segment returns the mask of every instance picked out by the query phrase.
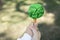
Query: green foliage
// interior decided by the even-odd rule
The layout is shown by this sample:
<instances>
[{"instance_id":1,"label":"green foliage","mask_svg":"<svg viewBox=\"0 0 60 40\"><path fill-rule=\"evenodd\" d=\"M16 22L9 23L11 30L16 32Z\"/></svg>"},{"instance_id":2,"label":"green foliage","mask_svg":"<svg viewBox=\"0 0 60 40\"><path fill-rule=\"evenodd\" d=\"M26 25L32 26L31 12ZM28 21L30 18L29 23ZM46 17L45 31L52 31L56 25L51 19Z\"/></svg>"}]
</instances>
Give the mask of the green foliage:
<instances>
[{"instance_id":1,"label":"green foliage","mask_svg":"<svg viewBox=\"0 0 60 40\"><path fill-rule=\"evenodd\" d=\"M32 4L29 9L28 11L28 15L34 19L36 19L40 17L44 14L44 9L42 5L40 4Z\"/></svg>"}]
</instances>

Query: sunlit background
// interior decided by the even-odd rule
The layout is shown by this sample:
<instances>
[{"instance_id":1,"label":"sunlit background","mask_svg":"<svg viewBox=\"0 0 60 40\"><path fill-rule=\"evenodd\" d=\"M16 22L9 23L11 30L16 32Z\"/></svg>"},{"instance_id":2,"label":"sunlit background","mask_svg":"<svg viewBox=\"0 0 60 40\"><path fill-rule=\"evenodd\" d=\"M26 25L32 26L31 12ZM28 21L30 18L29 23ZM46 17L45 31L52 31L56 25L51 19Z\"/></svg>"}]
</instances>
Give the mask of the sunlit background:
<instances>
[{"instance_id":1,"label":"sunlit background","mask_svg":"<svg viewBox=\"0 0 60 40\"><path fill-rule=\"evenodd\" d=\"M0 40L15 40L19 37L22 36L28 26L32 21L33 23L33 19L29 17L27 12L29 8L30 5L34 3L38 3L43 5L44 7L44 15L40 18L37 19L38 27L41 33L41 40L60 40L60 0L0 0Z\"/></svg>"}]
</instances>

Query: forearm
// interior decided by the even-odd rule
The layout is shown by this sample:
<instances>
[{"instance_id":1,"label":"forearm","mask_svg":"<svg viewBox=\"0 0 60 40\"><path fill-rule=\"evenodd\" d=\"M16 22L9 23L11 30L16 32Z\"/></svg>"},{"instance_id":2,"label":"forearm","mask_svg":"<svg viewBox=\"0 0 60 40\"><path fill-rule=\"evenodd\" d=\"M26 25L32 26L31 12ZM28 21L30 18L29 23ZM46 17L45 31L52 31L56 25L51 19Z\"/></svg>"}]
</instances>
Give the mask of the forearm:
<instances>
[{"instance_id":1,"label":"forearm","mask_svg":"<svg viewBox=\"0 0 60 40\"><path fill-rule=\"evenodd\" d=\"M36 33L35 33L32 39L33 40L40 40L41 36L40 32Z\"/></svg>"},{"instance_id":2,"label":"forearm","mask_svg":"<svg viewBox=\"0 0 60 40\"><path fill-rule=\"evenodd\" d=\"M28 33L24 33L24 35L20 38L16 39L19 40L32 40L32 38Z\"/></svg>"}]
</instances>

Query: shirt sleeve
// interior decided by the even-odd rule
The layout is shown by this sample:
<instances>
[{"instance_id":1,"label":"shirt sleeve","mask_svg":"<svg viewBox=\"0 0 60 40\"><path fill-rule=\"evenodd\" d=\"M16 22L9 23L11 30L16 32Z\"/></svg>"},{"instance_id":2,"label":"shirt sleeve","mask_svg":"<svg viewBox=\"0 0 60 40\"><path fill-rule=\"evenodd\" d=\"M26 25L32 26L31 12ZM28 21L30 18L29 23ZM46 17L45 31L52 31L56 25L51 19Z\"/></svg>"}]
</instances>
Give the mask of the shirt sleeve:
<instances>
[{"instance_id":1,"label":"shirt sleeve","mask_svg":"<svg viewBox=\"0 0 60 40\"><path fill-rule=\"evenodd\" d=\"M26 32L23 36L23 37L16 39L19 40L31 40L32 39L31 36L27 33Z\"/></svg>"}]
</instances>

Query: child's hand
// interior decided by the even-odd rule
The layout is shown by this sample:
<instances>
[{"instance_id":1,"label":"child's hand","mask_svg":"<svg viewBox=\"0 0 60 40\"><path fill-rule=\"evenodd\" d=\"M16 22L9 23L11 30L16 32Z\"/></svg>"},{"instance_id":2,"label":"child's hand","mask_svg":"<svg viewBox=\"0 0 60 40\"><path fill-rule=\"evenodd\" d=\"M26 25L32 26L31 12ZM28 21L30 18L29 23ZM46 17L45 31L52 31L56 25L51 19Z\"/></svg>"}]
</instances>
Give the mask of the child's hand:
<instances>
[{"instance_id":1,"label":"child's hand","mask_svg":"<svg viewBox=\"0 0 60 40\"><path fill-rule=\"evenodd\" d=\"M41 36L41 34L37 28L37 23L33 24L34 23L31 23L28 28L27 31L28 34L32 36L32 40L40 40Z\"/></svg>"}]
</instances>

